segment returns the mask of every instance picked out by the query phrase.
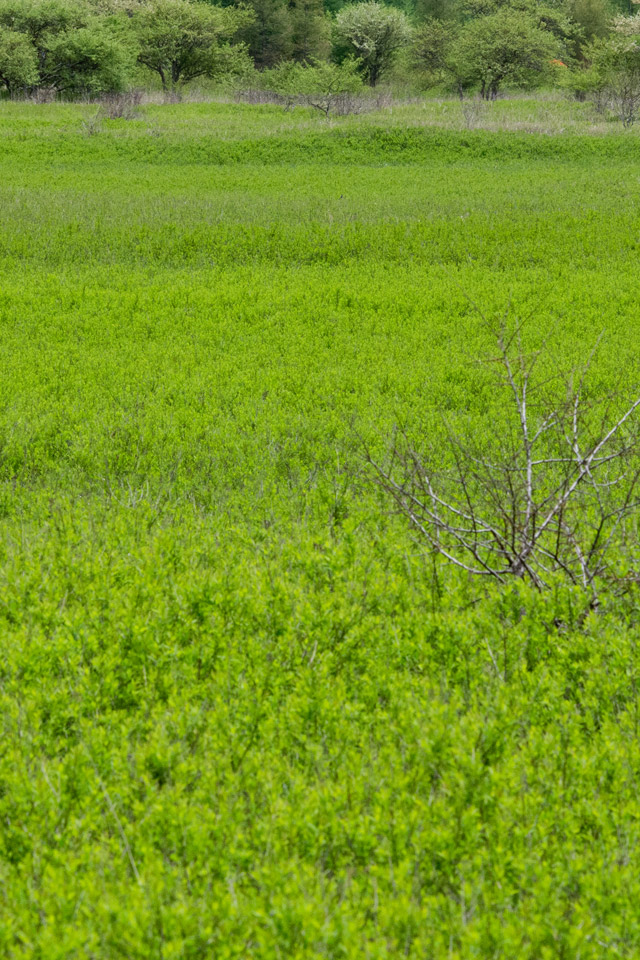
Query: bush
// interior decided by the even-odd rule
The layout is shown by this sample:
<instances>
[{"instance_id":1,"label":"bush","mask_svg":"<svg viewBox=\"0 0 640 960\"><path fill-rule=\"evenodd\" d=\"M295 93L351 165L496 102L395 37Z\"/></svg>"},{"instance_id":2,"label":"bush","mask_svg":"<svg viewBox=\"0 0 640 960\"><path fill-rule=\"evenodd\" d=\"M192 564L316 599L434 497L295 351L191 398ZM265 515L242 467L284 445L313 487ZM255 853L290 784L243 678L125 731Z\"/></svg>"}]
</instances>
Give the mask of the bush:
<instances>
[{"instance_id":1,"label":"bush","mask_svg":"<svg viewBox=\"0 0 640 960\"><path fill-rule=\"evenodd\" d=\"M601 78L598 75L592 68L580 68L580 69L564 71L563 75L560 77L558 86L576 100L583 102L589 99L594 99L600 95L603 86Z\"/></svg>"},{"instance_id":2,"label":"bush","mask_svg":"<svg viewBox=\"0 0 640 960\"><path fill-rule=\"evenodd\" d=\"M330 112L335 111L344 105L346 98L361 91L363 84L358 71L359 63L353 60L346 60L339 65L317 61L307 66L288 62L264 75L264 86L278 95L287 106L298 104L311 106L328 116Z\"/></svg>"},{"instance_id":3,"label":"bush","mask_svg":"<svg viewBox=\"0 0 640 960\"><path fill-rule=\"evenodd\" d=\"M110 119L123 119L128 120L137 118L138 113L138 109L142 101L142 95L141 91L135 90L124 93L112 93L105 95L102 99L101 104L104 115Z\"/></svg>"}]
</instances>

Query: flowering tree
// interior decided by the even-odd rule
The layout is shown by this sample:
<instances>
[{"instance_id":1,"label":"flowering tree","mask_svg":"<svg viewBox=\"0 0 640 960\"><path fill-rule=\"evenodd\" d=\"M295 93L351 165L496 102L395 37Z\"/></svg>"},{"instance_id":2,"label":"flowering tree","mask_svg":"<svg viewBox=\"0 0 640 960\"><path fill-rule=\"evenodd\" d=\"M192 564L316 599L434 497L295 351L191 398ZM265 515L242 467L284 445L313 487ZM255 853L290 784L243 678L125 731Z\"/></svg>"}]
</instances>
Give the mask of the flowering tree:
<instances>
[{"instance_id":1,"label":"flowering tree","mask_svg":"<svg viewBox=\"0 0 640 960\"><path fill-rule=\"evenodd\" d=\"M359 60L364 77L371 86L375 86L382 76L392 64L398 52L411 42L412 32L408 19L402 11L376 2L368 2L348 5L342 8L336 17L335 28L335 43L336 51L341 58L351 56Z\"/></svg>"}]
</instances>

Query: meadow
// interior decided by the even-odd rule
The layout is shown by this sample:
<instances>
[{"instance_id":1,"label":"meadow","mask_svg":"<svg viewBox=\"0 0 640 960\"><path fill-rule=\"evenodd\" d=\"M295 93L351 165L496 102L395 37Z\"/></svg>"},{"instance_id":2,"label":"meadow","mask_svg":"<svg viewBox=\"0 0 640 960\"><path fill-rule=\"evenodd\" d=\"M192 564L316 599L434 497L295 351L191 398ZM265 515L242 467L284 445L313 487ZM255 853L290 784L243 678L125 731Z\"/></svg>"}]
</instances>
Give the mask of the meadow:
<instances>
[{"instance_id":1,"label":"meadow","mask_svg":"<svg viewBox=\"0 0 640 960\"><path fill-rule=\"evenodd\" d=\"M636 958L640 952L640 734L637 588L603 594L600 610L588 613L582 593L563 584L541 594L519 582L493 587L434 564L366 477L362 445L382 452L397 422L421 438L442 438L442 415L491 441L503 416L482 358L493 346L478 314L523 316L527 348L553 342L550 366L582 363L602 334L589 386L596 398L621 381L634 390L639 378L640 184L637 131L593 121L587 104L527 99L490 104L472 130L458 103L427 101L327 122L310 111L214 102L143 105L136 120L108 120L89 104L0 103L0 954L13 960L256 958Z\"/></svg>"}]
</instances>

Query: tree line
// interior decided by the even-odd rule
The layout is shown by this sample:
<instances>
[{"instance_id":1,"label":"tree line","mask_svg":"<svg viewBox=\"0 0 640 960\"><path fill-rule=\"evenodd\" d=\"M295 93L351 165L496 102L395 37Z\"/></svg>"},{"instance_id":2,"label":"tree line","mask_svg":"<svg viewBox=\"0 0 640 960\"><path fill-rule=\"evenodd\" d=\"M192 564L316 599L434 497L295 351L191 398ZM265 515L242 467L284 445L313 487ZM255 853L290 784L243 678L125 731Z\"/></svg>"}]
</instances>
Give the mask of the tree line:
<instances>
[{"instance_id":1,"label":"tree line","mask_svg":"<svg viewBox=\"0 0 640 960\"><path fill-rule=\"evenodd\" d=\"M175 91L197 79L263 88L290 100L301 97L328 97L403 77L419 88L438 87L494 99L502 88L555 84L567 87L579 98L609 89L624 122L633 122L640 102L640 16L623 7L627 0L399 0L394 4L332 0L221 0L215 3L198 0L0 0L0 88L9 96L44 88L68 97L118 92L155 75L159 87Z\"/></svg>"}]
</instances>

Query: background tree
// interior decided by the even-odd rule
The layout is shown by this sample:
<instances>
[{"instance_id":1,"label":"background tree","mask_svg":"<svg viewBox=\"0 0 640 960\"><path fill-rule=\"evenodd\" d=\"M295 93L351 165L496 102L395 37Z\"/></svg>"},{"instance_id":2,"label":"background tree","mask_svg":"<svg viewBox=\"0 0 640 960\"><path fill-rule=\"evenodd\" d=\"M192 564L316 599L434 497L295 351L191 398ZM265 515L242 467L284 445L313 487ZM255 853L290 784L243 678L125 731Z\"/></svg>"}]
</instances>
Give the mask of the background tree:
<instances>
[{"instance_id":1,"label":"background tree","mask_svg":"<svg viewBox=\"0 0 640 960\"><path fill-rule=\"evenodd\" d=\"M291 58L294 48L292 18L287 0L247 0L243 8L251 12L251 16L239 33L239 38L247 45L248 51L258 69L270 68L282 61Z\"/></svg>"},{"instance_id":2,"label":"background tree","mask_svg":"<svg viewBox=\"0 0 640 960\"><path fill-rule=\"evenodd\" d=\"M25 35L12 30L2 29L0 33L0 86L4 86L10 94L19 89L29 87L37 84L39 79L37 55L34 47Z\"/></svg>"},{"instance_id":3,"label":"background tree","mask_svg":"<svg viewBox=\"0 0 640 960\"><path fill-rule=\"evenodd\" d=\"M448 57L455 34L454 26L448 21L433 18L429 20L420 26L415 32L412 45L412 61L417 68L435 81L440 80L447 72Z\"/></svg>"},{"instance_id":4,"label":"background tree","mask_svg":"<svg viewBox=\"0 0 640 960\"><path fill-rule=\"evenodd\" d=\"M380 79L391 67L399 51L410 44L412 37L412 30L408 19L402 11L375 2L367 2L346 6L338 13L335 23L335 51L339 60L351 56L359 59L364 77L371 86L375 86Z\"/></svg>"},{"instance_id":5,"label":"background tree","mask_svg":"<svg viewBox=\"0 0 640 960\"><path fill-rule=\"evenodd\" d=\"M631 37L636 37L640 36L640 13L632 16L618 16L613 20L612 27L614 32L620 36Z\"/></svg>"},{"instance_id":6,"label":"background tree","mask_svg":"<svg viewBox=\"0 0 640 960\"><path fill-rule=\"evenodd\" d=\"M138 61L159 75L163 89L172 89L201 77L213 79L246 69L248 61L243 46L231 46L229 41L246 23L249 18L243 12L228 8L215 8L206 4L190 2L186 0L155 0L140 8L133 17L139 45Z\"/></svg>"},{"instance_id":7,"label":"background tree","mask_svg":"<svg viewBox=\"0 0 640 960\"><path fill-rule=\"evenodd\" d=\"M294 60L301 63L307 63L315 60L328 58L331 52L330 29L330 21L325 14L322 0L291 0L289 11L291 34L291 55Z\"/></svg>"},{"instance_id":8,"label":"background tree","mask_svg":"<svg viewBox=\"0 0 640 960\"><path fill-rule=\"evenodd\" d=\"M445 20L454 21L460 19L460 5L459 0L415 0L414 15L415 21L419 24L433 20Z\"/></svg>"},{"instance_id":9,"label":"background tree","mask_svg":"<svg viewBox=\"0 0 640 960\"><path fill-rule=\"evenodd\" d=\"M595 29L595 21L588 28L576 19L573 11L579 11L588 19L587 9L595 18L599 7L606 23L610 18L611 12L607 0L551 0L547 3L542 0L460 0L458 10L460 23L509 10L525 15L541 29L553 34L560 43L558 54L565 60L579 59L582 45L593 35L589 31Z\"/></svg>"},{"instance_id":10,"label":"background tree","mask_svg":"<svg viewBox=\"0 0 640 960\"><path fill-rule=\"evenodd\" d=\"M620 37L635 36L637 18L621 14L612 21L613 0L389 0L389 5L371 0L353 3L342 0L0 0L0 25L4 70L0 87L5 90L28 86L55 87L68 95L117 91L131 81L135 60L157 74L166 90L200 77L215 80L251 72L250 55L260 72L291 62L314 67L331 56L337 64L357 61L362 78L373 87L400 61L423 86L441 83L448 75L460 91L477 86L486 99L494 98L503 85L526 86L545 80L561 84L583 100L592 89L604 89L605 74L620 116L632 116L634 46L621 44ZM588 67L588 52L599 60L598 71L554 70L551 62ZM35 50L38 76L33 78L33 54ZM610 36L619 37L613 46L607 45ZM622 89L622 78L632 82Z\"/></svg>"},{"instance_id":11,"label":"background tree","mask_svg":"<svg viewBox=\"0 0 640 960\"><path fill-rule=\"evenodd\" d=\"M506 84L518 86L530 86L541 80L545 74L549 73L551 62L558 54L558 43L551 33L540 28L527 13L509 9L503 9L494 14L478 18L465 26L453 45L448 60L449 68L460 90L471 87L478 86L483 99L495 99L500 88Z\"/></svg>"},{"instance_id":12,"label":"background tree","mask_svg":"<svg viewBox=\"0 0 640 960\"><path fill-rule=\"evenodd\" d=\"M580 38L576 46L576 56L580 59L584 59L584 45L598 38L606 36L610 31L611 9L609 0L568 0L566 7L567 13L580 31Z\"/></svg>"}]
</instances>

